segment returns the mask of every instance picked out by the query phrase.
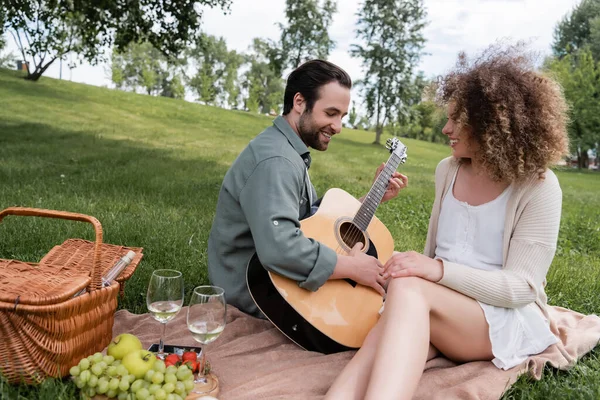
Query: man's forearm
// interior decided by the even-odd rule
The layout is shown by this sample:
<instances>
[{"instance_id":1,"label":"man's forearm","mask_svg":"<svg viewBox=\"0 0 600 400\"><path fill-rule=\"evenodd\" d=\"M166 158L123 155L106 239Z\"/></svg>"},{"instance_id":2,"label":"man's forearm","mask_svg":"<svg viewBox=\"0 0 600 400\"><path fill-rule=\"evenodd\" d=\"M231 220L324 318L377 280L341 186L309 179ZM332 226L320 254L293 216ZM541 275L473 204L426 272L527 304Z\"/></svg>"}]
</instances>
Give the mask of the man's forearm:
<instances>
[{"instance_id":1,"label":"man's forearm","mask_svg":"<svg viewBox=\"0 0 600 400\"><path fill-rule=\"evenodd\" d=\"M338 253L337 261L333 272L329 279L353 279L354 277L355 265L355 261L352 256L340 255Z\"/></svg>"}]
</instances>

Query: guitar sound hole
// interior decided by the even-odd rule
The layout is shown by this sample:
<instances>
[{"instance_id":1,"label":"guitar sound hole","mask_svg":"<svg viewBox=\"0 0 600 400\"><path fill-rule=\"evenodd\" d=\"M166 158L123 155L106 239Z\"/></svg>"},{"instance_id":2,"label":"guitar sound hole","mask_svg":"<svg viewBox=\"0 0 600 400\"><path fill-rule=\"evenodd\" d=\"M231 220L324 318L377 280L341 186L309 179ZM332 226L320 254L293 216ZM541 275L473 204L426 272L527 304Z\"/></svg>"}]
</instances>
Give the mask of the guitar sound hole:
<instances>
[{"instance_id":1,"label":"guitar sound hole","mask_svg":"<svg viewBox=\"0 0 600 400\"><path fill-rule=\"evenodd\" d=\"M340 231L340 235L344 243L351 249L358 243L362 243L362 248L364 251L366 242L366 238L364 234L354 223L350 222L344 222L339 226Z\"/></svg>"},{"instance_id":2,"label":"guitar sound hole","mask_svg":"<svg viewBox=\"0 0 600 400\"><path fill-rule=\"evenodd\" d=\"M339 230L339 237L347 247L348 253L359 241L363 245L362 249L364 250L366 245L366 254L378 258L377 250L373 242L369 239L367 237L363 231L350 221L344 221L338 226ZM350 279L343 279L353 287L356 287L357 283Z\"/></svg>"}]
</instances>

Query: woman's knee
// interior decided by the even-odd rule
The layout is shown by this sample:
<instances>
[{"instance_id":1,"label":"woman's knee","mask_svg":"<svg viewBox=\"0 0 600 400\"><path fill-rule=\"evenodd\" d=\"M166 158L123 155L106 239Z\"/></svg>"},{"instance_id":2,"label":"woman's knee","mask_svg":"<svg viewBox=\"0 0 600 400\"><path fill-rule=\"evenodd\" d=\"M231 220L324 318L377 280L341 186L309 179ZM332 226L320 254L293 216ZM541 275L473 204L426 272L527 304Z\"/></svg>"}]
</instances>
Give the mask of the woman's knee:
<instances>
[{"instance_id":1,"label":"woman's knee","mask_svg":"<svg viewBox=\"0 0 600 400\"><path fill-rule=\"evenodd\" d=\"M415 305L428 306L428 295L427 297L428 288L427 281L421 278L415 277L404 277L402 278L394 278L389 284L387 289L386 302L387 303L398 301L404 303L410 303Z\"/></svg>"},{"instance_id":2,"label":"woman's knee","mask_svg":"<svg viewBox=\"0 0 600 400\"><path fill-rule=\"evenodd\" d=\"M393 278L388 285L387 293L388 297L394 295L420 295L422 296L427 289L427 285L428 281L418 277L404 277L400 278Z\"/></svg>"}]
</instances>

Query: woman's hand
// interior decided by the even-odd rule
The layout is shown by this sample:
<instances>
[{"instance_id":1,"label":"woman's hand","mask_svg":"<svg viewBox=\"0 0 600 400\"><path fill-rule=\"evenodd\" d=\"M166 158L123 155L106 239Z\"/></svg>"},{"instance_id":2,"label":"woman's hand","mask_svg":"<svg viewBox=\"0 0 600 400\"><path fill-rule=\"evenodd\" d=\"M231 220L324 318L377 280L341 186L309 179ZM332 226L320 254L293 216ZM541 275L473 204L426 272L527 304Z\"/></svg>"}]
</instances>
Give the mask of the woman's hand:
<instances>
[{"instance_id":1,"label":"woman's hand","mask_svg":"<svg viewBox=\"0 0 600 400\"><path fill-rule=\"evenodd\" d=\"M401 190L407 187L408 183L408 177L395 171L390 179L386 190L382 199L382 202L385 202L394 198L398 195ZM374 183L377 178L385 166L385 163L382 163L377 169L375 174Z\"/></svg>"},{"instance_id":2,"label":"woman's hand","mask_svg":"<svg viewBox=\"0 0 600 400\"><path fill-rule=\"evenodd\" d=\"M394 252L393 256L388 260L384 266L384 270L383 275L384 279L403 277L419 277L434 282L438 282L443 276L443 265L441 260L436 260L414 251L407 252Z\"/></svg>"}]
</instances>

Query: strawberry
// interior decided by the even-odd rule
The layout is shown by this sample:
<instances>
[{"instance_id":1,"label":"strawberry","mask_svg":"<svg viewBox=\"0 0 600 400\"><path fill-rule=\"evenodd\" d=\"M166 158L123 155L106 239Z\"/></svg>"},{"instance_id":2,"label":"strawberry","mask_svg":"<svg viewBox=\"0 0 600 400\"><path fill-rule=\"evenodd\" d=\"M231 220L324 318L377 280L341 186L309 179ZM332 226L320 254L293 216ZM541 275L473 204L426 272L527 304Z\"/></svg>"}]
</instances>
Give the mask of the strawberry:
<instances>
[{"instance_id":1,"label":"strawberry","mask_svg":"<svg viewBox=\"0 0 600 400\"><path fill-rule=\"evenodd\" d=\"M165 359L165 364L167 367L174 364L176 367L181 360L177 354L169 354Z\"/></svg>"},{"instance_id":2,"label":"strawberry","mask_svg":"<svg viewBox=\"0 0 600 400\"><path fill-rule=\"evenodd\" d=\"M198 372L199 363L197 361L193 360L187 360L189 361L184 361L184 365L188 366L192 372Z\"/></svg>"},{"instance_id":3,"label":"strawberry","mask_svg":"<svg viewBox=\"0 0 600 400\"><path fill-rule=\"evenodd\" d=\"M197 355L195 352L191 351L185 351L182 356L182 360L185 364L186 361L197 361Z\"/></svg>"}]
</instances>

